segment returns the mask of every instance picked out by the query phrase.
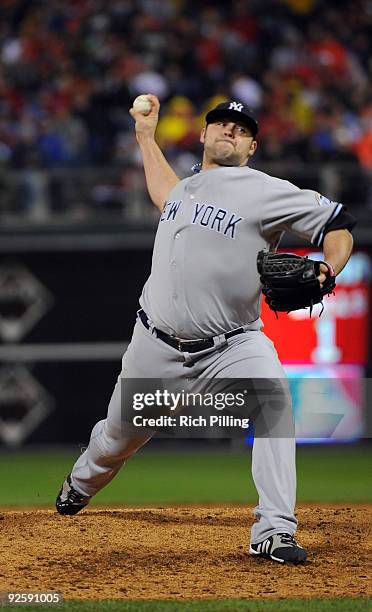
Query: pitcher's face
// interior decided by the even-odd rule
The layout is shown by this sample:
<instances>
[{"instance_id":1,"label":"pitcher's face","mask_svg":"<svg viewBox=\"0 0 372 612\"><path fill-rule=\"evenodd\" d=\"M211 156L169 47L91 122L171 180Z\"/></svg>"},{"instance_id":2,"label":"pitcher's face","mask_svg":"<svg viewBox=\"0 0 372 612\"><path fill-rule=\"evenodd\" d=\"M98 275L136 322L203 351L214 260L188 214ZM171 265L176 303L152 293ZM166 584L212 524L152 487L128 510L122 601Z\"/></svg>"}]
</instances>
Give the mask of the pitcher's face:
<instances>
[{"instance_id":1,"label":"pitcher's face","mask_svg":"<svg viewBox=\"0 0 372 612\"><path fill-rule=\"evenodd\" d=\"M255 151L257 147L257 142L254 138L249 128L242 122L235 122L228 118L222 119L209 124L201 131L200 141L204 146L204 151L203 166L207 164L226 166L244 166Z\"/></svg>"}]
</instances>

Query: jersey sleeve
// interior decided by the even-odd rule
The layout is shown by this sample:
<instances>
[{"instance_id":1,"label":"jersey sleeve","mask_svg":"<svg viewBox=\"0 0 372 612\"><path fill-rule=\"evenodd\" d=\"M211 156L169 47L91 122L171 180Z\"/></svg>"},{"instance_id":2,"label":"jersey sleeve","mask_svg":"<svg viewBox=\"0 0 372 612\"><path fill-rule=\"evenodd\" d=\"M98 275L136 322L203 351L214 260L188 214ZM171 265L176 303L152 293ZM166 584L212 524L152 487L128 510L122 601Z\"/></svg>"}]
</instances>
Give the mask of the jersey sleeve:
<instances>
[{"instance_id":1,"label":"jersey sleeve","mask_svg":"<svg viewBox=\"0 0 372 612\"><path fill-rule=\"evenodd\" d=\"M281 235L286 231L296 235L308 241L317 246L321 246L325 235L326 228L343 210L342 204L332 201L313 190L301 189L289 182L268 176L263 187L263 204L261 214L261 228L262 234L268 242L273 243L279 242Z\"/></svg>"}]
</instances>

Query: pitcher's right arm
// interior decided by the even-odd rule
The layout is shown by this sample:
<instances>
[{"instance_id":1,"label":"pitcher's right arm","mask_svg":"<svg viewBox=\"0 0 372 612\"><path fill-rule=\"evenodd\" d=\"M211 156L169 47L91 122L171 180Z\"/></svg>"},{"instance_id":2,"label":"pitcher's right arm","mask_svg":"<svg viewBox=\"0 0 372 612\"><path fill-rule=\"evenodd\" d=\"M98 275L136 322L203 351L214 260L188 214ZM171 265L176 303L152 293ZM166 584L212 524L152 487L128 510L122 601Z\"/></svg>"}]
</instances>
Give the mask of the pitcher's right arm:
<instances>
[{"instance_id":1,"label":"pitcher's right arm","mask_svg":"<svg viewBox=\"0 0 372 612\"><path fill-rule=\"evenodd\" d=\"M151 200L161 212L171 190L180 180L167 161L155 140L155 132L157 127L160 104L158 99L155 95L147 94L152 104L152 109L148 115L144 115L131 109L129 111L131 115L135 120L136 138L140 148L143 162L147 187Z\"/></svg>"}]
</instances>

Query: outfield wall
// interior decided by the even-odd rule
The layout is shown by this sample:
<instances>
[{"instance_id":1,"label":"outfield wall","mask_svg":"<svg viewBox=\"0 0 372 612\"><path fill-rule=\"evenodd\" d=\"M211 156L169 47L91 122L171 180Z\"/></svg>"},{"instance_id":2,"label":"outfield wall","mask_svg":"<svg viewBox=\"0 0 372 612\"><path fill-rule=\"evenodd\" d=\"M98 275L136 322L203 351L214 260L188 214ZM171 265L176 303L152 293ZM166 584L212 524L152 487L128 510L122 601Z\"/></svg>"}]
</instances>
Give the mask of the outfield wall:
<instances>
[{"instance_id":1,"label":"outfield wall","mask_svg":"<svg viewBox=\"0 0 372 612\"><path fill-rule=\"evenodd\" d=\"M0 264L0 429L1 445L10 448L39 443L85 444L92 424L104 416L113 386L120 369L121 357L130 338L140 293L151 267L151 248L133 248L133 233L127 244L122 236L120 246L112 236L112 242L95 242L83 237L80 242L77 236L71 244L71 235L63 242L56 236L54 245L51 236L30 239L24 236L16 249L3 243ZM370 332L364 325L363 330L369 354L362 365L362 375L370 373ZM346 342L361 342L355 336ZM364 248L364 253L370 253L369 248Z\"/></svg>"}]
</instances>

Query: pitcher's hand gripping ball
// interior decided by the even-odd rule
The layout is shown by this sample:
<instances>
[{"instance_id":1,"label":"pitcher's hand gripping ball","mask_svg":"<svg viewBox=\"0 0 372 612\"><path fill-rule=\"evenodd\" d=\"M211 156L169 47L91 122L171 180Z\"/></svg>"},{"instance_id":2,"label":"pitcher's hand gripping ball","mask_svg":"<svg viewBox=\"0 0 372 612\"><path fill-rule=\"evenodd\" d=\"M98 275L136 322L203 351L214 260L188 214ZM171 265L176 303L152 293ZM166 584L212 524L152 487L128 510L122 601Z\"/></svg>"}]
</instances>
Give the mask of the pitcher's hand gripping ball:
<instances>
[{"instance_id":1,"label":"pitcher's hand gripping ball","mask_svg":"<svg viewBox=\"0 0 372 612\"><path fill-rule=\"evenodd\" d=\"M134 111L138 112L144 115L148 115L150 112L152 107L151 102L147 95L143 94L136 97L134 101L132 106Z\"/></svg>"},{"instance_id":2,"label":"pitcher's hand gripping ball","mask_svg":"<svg viewBox=\"0 0 372 612\"><path fill-rule=\"evenodd\" d=\"M270 253L263 250L258 253L257 260L257 267L263 287L262 291L265 296L265 301L274 312L288 312L299 309L310 308L310 316L314 305L318 303L323 304L323 297L332 293L336 285L334 272L332 268L327 262L314 260L289 253ZM324 283L320 283L318 277L321 273L320 267L322 263L329 269Z\"/></svg>"}]
</instances>

